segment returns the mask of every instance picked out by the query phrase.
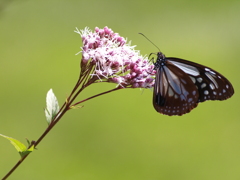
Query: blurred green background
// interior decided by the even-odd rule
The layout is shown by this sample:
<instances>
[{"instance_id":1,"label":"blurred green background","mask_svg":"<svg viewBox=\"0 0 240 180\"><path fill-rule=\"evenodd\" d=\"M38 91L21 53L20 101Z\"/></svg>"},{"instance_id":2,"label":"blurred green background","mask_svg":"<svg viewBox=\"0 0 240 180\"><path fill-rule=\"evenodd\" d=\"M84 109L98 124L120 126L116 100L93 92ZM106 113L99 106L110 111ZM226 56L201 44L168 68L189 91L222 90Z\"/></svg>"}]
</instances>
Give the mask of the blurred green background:
<instances>
[{"instance_id":1,"label":"blurred green background","mask_svg":"<svg viewBox=\"0 0 240 180\"><path fill-rule=\"evenodd\" d=\"M201 104L189 114L179 117L169 117L157 113L152 106L152 91L146 89L142 92L138 89L127 89L105 95L84 103L84 108L70 111L39 145L37 150L29 156L26 160L12 175L9 179L31 179L40 180L45 179L58 180L73 179L96 180L136 180L213 180L240 179L240 139L239 98L240 32L240 0L218 1L220 0L204 1L153 0L143 1L101 1L97 0L79 1L59 1L55 0L45 1L28 1L0 0L0 67L1 97L0 112L0 133L13 137L25 143L25 137L31 140L36 140L47 126L44 114L46 92L52 87L61 105L72 89L77 79L79 71L79 63L81 55L75 56L81 45L81 40L78 34L73 32L76 26L81 30L87 26L91 28L108 26L132 42L143 55L158 51L157 49L137 33L142 32L157 45L166 56L183 58L209 66L225 75L232 83L235 89L235 95L227 101L209 101ZM4 176L17 161L20 157L10 143L5 138L0 138L0 177ZM102 83L88 87L77 100L81 100L101 92L114 88L115 84Z\"/></svg>"}]
</instances>

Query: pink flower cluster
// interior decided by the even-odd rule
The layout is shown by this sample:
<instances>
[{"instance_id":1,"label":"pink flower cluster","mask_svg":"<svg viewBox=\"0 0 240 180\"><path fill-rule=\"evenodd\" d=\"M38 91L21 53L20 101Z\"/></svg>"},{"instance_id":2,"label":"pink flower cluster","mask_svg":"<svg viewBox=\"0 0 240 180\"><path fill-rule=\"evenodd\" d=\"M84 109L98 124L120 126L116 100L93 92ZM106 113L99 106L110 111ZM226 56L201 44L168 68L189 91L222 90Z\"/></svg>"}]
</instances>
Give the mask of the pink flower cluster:
<instances>
[{"instance_id":1,"label":"pink flower cluster","mask_svg":"<svg viewBox=\"0 0 240 180\"><path fill-rule=\"evenodd\" d=\"M134 50L135 46L131 46L130 43L126 43L126 40L117 33L115 33L107 27L100 29L96 27L95 32L91 32L88 28L81 30L76 29L76 33L80 34L82 39L83 45L80 52L82 53L81 68L85 68L89 67L94 67L92 74L92 76L97 76L101 80L116 83L122 87L141 88L149 88L153 87L154 83L154 78L155 72L153 63L149 63L147 58L140 55L139 51Z\"/></svg>"}]
</instances>

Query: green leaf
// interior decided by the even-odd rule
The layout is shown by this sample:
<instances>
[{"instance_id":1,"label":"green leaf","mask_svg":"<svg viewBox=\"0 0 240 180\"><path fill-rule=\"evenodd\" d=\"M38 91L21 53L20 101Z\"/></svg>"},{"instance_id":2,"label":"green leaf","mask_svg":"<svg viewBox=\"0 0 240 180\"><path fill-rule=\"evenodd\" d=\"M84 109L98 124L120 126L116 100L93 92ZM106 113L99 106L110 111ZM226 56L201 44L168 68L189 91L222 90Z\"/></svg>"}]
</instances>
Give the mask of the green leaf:
<instances>
[{"instance_id":1,"label":"green leaf","mask_svg":"<svg viewBox=\"0 0 240 180\"><path fill-rule=\"evenodd\" d=\"M34 146L33 144L30 148L25 151L21 152L19 152L20 156L23 157L30 153L34 150Z\"/></svg>"},{"instance_id":2,"label":"green leaf","mask_svg":"<svg viewBox=\"0 0 240 180\"><path fill-rule=\"evenodd\" d=\"M0 134L0 136L1 136L9 140L10 140L11 143L19 153L21 157L23 157L28 154L34 150L34 145L32 145L28 150L27 148L24 144L17 140L13 138Z\"/></svg>"}]
</instances>

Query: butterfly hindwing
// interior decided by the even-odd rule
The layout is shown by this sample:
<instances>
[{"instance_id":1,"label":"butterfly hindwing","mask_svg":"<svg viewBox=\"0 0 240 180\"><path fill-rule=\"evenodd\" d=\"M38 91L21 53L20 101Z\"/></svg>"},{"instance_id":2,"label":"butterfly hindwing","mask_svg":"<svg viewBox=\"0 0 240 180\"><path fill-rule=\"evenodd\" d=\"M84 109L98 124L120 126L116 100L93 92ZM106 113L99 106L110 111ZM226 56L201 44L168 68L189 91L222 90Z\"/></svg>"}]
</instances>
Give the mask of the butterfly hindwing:
<instances>
[{"instance_id":1,"label":"butterfly hindwing","mask_svg":"<svg viewBox=\"0 0 240 180\"><path fill-rule=\"evenodd\" d=\"M153 104L156 110L157 111L163 114L172 115L181 115L190 112L190 110L196 107L197 106L198 98L198 92L197 88L194 84L190 77L183 71L171 63L167 62L166 61L166 65L159 68L157 68L153 97ZM160 82L162 83L157 83Z\"/></svg>"}]
</instances>

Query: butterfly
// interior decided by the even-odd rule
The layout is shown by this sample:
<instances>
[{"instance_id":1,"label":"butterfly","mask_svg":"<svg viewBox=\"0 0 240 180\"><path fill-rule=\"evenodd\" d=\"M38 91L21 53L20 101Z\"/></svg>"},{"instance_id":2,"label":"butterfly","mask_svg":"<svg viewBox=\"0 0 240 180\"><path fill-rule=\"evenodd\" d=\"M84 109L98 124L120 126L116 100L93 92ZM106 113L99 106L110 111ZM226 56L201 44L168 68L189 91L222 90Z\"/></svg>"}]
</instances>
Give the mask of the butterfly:
<instances>
[{"instance_id":1,"label":"butterfly","mask_svg":"<svg viewBox=\"0 0 240 180\"><path fill-rule=\"evenodd\" d=\"M201 65L193 62L178 58L169 57L165 57L164 53L158 52L156 61L154 64L154 68L156 71L156 75L153 96L153 105L156 111L162 114L168 115L170 116L175 115L179 116L189 112L196 107L197 107L198 103L203 102L207 100L224 100L230 98L234 94L234 90L232 84L222 75L216 71L206 66Z\"/></svg>"}]
</instances>

